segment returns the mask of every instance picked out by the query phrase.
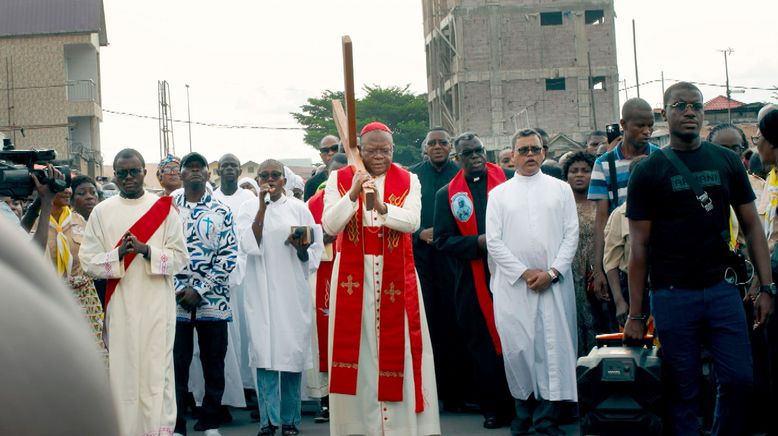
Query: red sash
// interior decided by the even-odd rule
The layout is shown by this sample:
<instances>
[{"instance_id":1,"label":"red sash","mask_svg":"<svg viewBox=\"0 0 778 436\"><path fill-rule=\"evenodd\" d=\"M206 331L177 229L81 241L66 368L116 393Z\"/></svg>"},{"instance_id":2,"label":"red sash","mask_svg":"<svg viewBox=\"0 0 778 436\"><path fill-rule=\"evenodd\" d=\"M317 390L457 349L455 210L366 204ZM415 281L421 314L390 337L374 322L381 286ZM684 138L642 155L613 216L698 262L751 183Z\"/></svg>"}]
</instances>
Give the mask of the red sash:
<instances>
[{"instance_id":1,"label":"red sash","mask_svg":"<svg viewBox=\"0 0 778 436\"><path fill-rule=\"evenodd\" d=\"M376 322L378 329L378 401L403 401L405 334L405 320L407 315L413 371L416 413L424 411L421 363L422 343L419 296L412 252L411 234L398 232L387 227L363 227L363 208L361 198L358 210L338 237L340 253L339 273L337 279L337 308L334 323L332 361L330 372L330 393L356 395L363 305L363 283L373 277L365 277L364 266L364 254L382 254L384 263L381 278L381 287L375 296L380 310L376 310ZM410 173L393 163L385 176L384 202L401 208L410 190ZM348 195L354 172L352 166L338 171L338 187L341 195Z\"/></svg>"},{"instance_id":2,"label":"red sash","mask_svg":"<svg viewBox=\"0 0 778 436\"><path fill-rule=\"evenodd\" d=\"M146 244L168 216L172 202L172 197L168 196L164 196L159 198L143 216L135 222L129 230L140 242ZM121 279L108 279L106 287L105 306L107 310L109 302ZM122 260L126 271L136 256L136 253L127 253ZM117 243L114 248L118 247L122 242L121 238Z\"/></svg>"},{"instance_id":3,"label":"red sash","mask_svg":"<svg viewBox=\"0 0 778 436\"><path fill-rule=\"evenodd\" d=\"M318 343L319 359L319 368L320 372L327 373L328 363L328 326L330 291L330 284L334 261L321 261L316 276L315 311L315 317ZM316 223L321 225L321 219L323 214L324 202L324 190L320 190L308 200L307 205ZM337 251L335 243L332 251Z\"/></svg>"},{"instance_id":4,"label":"red sash","mask_svg":"<svg viewBox=\"0 0 778 436\"><path fill-rule=\"evenodd\" d=\"M465 179L463 170L460 170L453 178L449 184L448 189L449 202L451 210L462 236L478 235L478 224L476 220L473 198ZM470 261L478 302L488 330L497 354L501 355L501 345L495 324L492 297L489 290L482 259L478 258ZM504 171L495 164L487 163L487 194L496 186L506 181Z\"/></svg>"}]
</instances>

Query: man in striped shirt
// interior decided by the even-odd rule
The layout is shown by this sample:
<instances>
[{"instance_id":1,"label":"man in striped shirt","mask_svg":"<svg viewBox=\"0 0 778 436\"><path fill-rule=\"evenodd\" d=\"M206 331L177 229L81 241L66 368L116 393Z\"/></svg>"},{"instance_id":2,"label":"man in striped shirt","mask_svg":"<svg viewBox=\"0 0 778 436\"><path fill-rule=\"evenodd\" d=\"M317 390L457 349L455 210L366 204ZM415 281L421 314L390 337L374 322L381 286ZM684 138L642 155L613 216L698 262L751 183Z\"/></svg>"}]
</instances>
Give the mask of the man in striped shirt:
<instances>
[{"instance_id":1,"label":"man in striped shirt","mask_svg":"<svg viewBox=\"0 0 778 436\"><path fill-rule=\"evenodd\" d=\"M603 266L604 240L604 230L609 214L617 207L626 201L629 176L629 165L632 158L641 155L647 155L660 148L649 142L653 131L654 119L652 108L645 100L638 98L633 98L626 101L622 108L620 124L623 131L623 140L612 149L597 159L591 174L591 180L587 199L597 201L594 238L595 246L594 273L594 289L599 299L606 301L610 300L607 288L607 281ZM611 180L611 164L615 169L615 187Z\"/></svg>"}]
</instances>

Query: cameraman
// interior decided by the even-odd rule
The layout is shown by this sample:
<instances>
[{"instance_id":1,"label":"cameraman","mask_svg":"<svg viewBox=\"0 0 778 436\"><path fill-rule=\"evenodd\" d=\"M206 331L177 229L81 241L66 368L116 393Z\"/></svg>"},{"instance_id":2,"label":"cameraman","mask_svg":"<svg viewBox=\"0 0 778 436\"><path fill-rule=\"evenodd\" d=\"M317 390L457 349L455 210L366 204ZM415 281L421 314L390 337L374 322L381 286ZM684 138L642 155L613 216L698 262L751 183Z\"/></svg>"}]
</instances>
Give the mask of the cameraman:
<instances>
[{"instance_id":1,"label":"cameraman","mask_svg":"<svg viewBox=\"0 0 778 436\"><path fill-rule=\"evenodd\" d=\"M42 211L45 215L47 220L51 212L51 206L55 194L49 189L48 185L41 185L35 176L31 175L36 187L38 194L38 198L28 209L27 214L23 216L21 222L18 217L5 201L0 201L0 213L13 227L26 234L30 231L38 213L38 209L41 209L41 202L45 206ZM36 229L34 239L41 247L45 246L47 231L45 225L43 229ZM64 179L64 175L50 164L46 169L47 176L53 174L55 178ZM29 213L34 209L36 210L33 214Z\"/></svg>"}]
</instances>

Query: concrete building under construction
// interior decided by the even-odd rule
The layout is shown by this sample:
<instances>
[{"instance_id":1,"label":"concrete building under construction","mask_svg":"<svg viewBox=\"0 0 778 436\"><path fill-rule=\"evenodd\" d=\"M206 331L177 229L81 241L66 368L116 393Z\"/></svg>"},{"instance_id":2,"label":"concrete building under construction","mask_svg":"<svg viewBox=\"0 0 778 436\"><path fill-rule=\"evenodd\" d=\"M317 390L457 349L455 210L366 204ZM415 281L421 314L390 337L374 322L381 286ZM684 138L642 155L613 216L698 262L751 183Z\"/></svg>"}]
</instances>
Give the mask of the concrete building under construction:
<instances>
[{"instance_id":1,"label":"concrete building under construction","mask_svg":"<svg viewBox=\"0 0 778 436\"><path fill-rule=\"evenodd\" d=\"M618 121L618 79L613 0L560 1L556 0L422 0L423 8L428 80L428 102L431 125L447 127L454 132L475 131L482 137L488 149L495 150L509 146L512 134L519 129L529 127L543 127L552 137L560 133L581 142L589 131Z\"/></svg>"}]
</instances>

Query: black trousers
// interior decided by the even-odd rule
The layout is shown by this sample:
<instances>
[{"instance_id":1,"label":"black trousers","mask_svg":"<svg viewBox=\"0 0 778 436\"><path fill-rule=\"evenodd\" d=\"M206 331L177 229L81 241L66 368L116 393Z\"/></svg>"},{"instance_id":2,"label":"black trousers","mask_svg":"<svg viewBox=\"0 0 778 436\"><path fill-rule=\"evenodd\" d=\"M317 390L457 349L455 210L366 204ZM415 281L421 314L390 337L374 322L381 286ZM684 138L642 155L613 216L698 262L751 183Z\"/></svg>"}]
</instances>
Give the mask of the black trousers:
<instances>
[{"instance_id":1,"label":"black trousers","mask_svg":"<svg viewBox=\"0 0 778 436\"><path fill-rule=\"evenodd\" d=\"M466 396L468 380L471 373L469 360L465 348L458 338L456 316L454 306L454 283L452 279L451 265L447 257L432 246L422 242L414 245L414 258L423 298L434 359L438 396L445 406L463 405Z\"/></svg>"},{"instance_id":2,"label":"black trousers","mask_svg":"<svg viewBox=\"0 0 778 436\"><path fill-rule=\"evenodd\" d=\"M225 386L224 363L228 341L228 328L227 321L201 321L187 322L177 321L174 347L174 363L177 407L177 420L174 432L186 435L185 403L184 399L188 391L189 370L193 355L193 332L197 329L200 358L203 370L205 387L205 393L202 406L201 421L205 429L219 429L221 402Z\"/></svg>"},{"instance_id":3,"label":"black trousers","mask_svg":"<svg viewBox=\"0 0 778 436\"><path fill-rule=\"evenodd\" d=\"M455 306L460 337L466 345L469 357L473 365L473 372L475 380L475 388L482 414L486 417L491 416L497 416L501 419L509 419L513 417L514 411L514 402L508 387L504 365L503 356L497 354L479 303L469 264L464 264L460 282L455 294Z\"/></svg>"}]
</instances>

